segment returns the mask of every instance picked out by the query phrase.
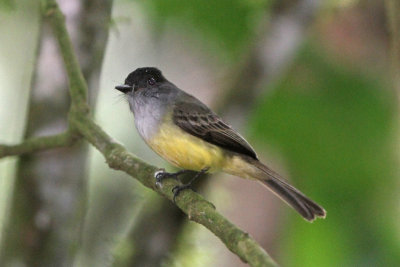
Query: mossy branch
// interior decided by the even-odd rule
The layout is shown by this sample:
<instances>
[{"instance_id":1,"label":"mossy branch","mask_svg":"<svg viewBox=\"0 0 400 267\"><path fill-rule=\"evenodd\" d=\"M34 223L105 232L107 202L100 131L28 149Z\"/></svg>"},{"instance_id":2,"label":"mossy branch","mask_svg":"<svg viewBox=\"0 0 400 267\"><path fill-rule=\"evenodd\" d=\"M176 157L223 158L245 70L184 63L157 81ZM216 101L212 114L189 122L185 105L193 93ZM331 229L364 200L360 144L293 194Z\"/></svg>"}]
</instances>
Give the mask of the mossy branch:
<instances>
[{"instance_id":1,"label":"mossy branch","mask_svg":"<svg viewBox=\"0 0 400 267\"><path fill-rule=\"evenodd\" d=\"M69 113L69 127L66 132L53 136L30 139L18 145L0 145L0 158L8 156L25 154L52 148L70 146L76 141L80 139L86 140L98 149L103 155L111 168L123 171L139 181L145 186L155 191L171 201L173 197L172 188L179 183L172 179L164 181L162 187L156 187L153 175L158 168L148 164L127 151L124 147L116 142L97 125L91 118L87 101L87 84L84 79L73 49L65 24L64 17L57 4L54 0L42 0L42 9L44 16L48 17L60 48L69 81L69 88L71 100L71 107ZM276 266L275 262L256 241L217 212L213 204L207 201L201 195L189 190L184 190L177 198L176 205L187 215L189 219L203 225L223 241L227 248L240 257L243 261L248 263L252 266Z\"/></svg>"}]
</instances>

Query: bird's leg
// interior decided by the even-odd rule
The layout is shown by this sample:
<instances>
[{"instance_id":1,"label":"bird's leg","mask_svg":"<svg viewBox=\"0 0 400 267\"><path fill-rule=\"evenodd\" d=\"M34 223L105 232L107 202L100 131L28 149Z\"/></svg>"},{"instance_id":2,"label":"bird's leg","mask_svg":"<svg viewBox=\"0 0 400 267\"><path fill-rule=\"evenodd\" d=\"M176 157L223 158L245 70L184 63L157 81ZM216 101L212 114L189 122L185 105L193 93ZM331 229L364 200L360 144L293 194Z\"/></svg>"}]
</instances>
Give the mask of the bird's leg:
<instances>
[{"instance_id":1,"label":"bird's leg","mask_svg":"<svg viewBox=\"0 0 400 267\"><path fill-rule=\"evenodd\" d=\"M204 174L211 168L207 167L206 167L201 170L201 171L196 173L192 179L186 184L180 185L175 186L172 190L172 191L174 194L173 200L175 204L175 202L176 198L182 190L184 190L190 188L191 190L191 184L199 177Z\"/></svg>"},{"instance_id":2,"label":"bird's leg","mask_svg":"<svg viewBox=\"0 0 400 267\"><path fill-rule=\"evenodd\" d=\"M178 180L178 176L185 173L190 172L189 170L181 170L177 172L173 173L169 173L164 170L166 169L160 169L154 173L154 176L156 180L156 184L157 186L161 186L162 180L166 179L167 178L173 178L177 180Z\"/></svg>"}]
</instances>

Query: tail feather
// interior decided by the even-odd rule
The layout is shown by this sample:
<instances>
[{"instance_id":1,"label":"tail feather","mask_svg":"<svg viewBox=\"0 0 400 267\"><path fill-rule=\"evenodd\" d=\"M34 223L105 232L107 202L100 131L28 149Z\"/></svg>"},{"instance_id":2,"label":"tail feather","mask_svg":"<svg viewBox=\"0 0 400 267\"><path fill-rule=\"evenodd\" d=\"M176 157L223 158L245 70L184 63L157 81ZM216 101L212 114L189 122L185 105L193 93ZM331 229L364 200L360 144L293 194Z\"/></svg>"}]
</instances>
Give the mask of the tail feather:
<instances>
[{"instance_id":1,"label":"tail feather","mask_svg":"<svg viewBox=\"0 0 400 267\"><path fill-rule=\"evenodd\" d=\"M318 217L325 218L326 212L322 207L310 199L301 192L283 180L280 175L276 173L258 161L254 160L253 164L262 172L254 178L256 178L265 185L289 205L293 208L308 221L313 221Z\"/></svg>"},{"instance_id":2,"label":"tail feather","mask_svg":"<svg viewBox=\"0 0 400 267\"><path fill-rule=\"evenodd\" d=\"M325 210L320 206L316 203L291 186L285 183L281 183L281 181L274 179L266 179L260 181L267 186L271 190L275 193L288 204L293 208L308 221L313 221L318 217L325 218L326 214Z\"/></svg>"}]
</instances>

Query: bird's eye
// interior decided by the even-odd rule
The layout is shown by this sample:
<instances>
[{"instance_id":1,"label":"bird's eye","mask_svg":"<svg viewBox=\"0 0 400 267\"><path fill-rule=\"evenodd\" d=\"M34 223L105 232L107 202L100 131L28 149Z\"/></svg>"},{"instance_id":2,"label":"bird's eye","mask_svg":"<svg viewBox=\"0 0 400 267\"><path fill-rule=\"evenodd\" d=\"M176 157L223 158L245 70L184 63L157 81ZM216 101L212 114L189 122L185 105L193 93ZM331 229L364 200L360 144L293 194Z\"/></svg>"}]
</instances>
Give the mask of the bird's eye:
<instances>
[{"instance_id":1,"label":"bird's eye","mask_svg":"<svg viewBox=\"0 0 400 267\"><path fill-rule=\"evenodd\" d=\"M152 77L148 79L148 84L150 85L154 85L156 82L156 80Z\"/></svg>"}]
</instances>

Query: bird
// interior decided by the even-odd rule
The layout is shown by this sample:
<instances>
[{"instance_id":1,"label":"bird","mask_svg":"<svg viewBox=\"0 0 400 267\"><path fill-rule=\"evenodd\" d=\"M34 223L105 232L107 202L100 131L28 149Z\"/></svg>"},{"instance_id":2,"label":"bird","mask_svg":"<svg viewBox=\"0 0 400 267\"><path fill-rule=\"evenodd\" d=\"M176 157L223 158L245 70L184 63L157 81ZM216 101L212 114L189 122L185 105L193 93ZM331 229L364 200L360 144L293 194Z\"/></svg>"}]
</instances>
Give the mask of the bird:
<instances>
[{"instance_id":1,"label":"bird","mask_svg":"<svg viewBox=\"0 0 400 267\"><path fill-rule=\"evenodd\" d=\"M259 181L279 197L302 216L306 220L311 222L317 218L325 218L326 214L324 208L309 198L285 180L276 172L261 162L252 146L235 130L208 107L195 97L182 90L166 79L160 70L154 67L142 67L135 70L129 74L125 80L124 84L115 86L117 90L123 93L126 97L134 117L134 124L139 134L148 146L164 159L182 170L175 173L169 173L162 169L155 173L156 184L161 184L163 179L172 177L176 178L183 173L191 171L196 173L190 182L173 188L174 202L180 191L190 188L193 181L205 173L223 172L243 178Z\"/></svg>"}]
</instances>

